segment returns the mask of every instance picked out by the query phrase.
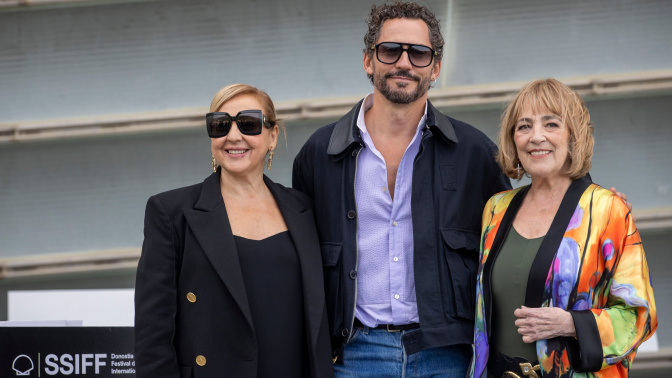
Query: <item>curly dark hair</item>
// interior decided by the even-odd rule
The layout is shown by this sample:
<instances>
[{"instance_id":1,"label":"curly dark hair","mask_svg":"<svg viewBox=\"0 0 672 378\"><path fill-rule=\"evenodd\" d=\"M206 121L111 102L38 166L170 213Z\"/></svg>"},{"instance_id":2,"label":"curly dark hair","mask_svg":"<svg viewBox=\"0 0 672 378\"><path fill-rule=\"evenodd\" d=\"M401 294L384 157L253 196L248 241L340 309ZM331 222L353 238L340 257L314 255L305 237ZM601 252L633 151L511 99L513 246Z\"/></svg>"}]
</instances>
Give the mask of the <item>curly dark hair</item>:
<instances>
[{"instance_id":1,"label":"curly dark hair","mask_svg":"<svg viewBox=\"0 0 672 378\"><path fill-rule=\"evenodd\" d=\"M433 13L429 9L414 2L404 2L398 1L392 4L373 5L370 13L366 20L368 26L368 30L364 37L364 42L365 46L363 52L372 56L373 52L371 49L375 44L379 36L384 22L389 19L401 18L418 19L422 20L428 25L431 44L436 53L435 60L440 62L442 57L444 42L439 26L439 22ZM368 78L372 79L371 74Z\"/></svg>"}]
</instances>

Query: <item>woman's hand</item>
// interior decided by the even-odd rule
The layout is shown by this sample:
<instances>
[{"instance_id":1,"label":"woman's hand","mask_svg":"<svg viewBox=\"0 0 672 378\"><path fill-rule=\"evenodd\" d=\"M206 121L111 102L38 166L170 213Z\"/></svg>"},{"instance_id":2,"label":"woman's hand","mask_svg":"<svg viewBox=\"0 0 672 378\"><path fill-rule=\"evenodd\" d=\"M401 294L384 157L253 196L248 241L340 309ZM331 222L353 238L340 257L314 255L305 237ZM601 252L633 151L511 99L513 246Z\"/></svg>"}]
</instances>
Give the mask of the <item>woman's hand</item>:
<instances>
[{"instance_id":1,"label":"woman's hand","mask_svg":"<svg viewBox=\"0 0 672 378\"><path fill-rule=\"evenodd\" d=\"M518 327L518 332L523 336L522 340L526 343L531 343L539 340L548 339L561 336L575 336L575 329L573 319L570 313L562 309L553 307L533 308L522 307L514 311L514 315L518 318L515 322L515 326Z\"/></svg>"}]
</instances>

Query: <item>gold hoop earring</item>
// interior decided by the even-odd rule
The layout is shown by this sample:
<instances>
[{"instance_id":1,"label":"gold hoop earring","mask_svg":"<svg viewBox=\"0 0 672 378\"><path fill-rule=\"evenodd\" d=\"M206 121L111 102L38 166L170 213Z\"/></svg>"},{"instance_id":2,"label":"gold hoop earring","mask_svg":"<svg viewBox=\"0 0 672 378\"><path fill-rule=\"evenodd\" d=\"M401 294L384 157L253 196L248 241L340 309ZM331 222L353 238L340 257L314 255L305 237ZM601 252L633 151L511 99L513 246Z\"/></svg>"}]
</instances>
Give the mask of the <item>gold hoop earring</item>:
<instances>
[{"instance_id":1,"label":"gold hoop earring","mask_svg":"<svg viewBox=\"0 0 672 378\"><path fill-rule=\"evenodd\" d=\"M267 163L267 167L268 171L271 171L272 166L272 162L274 154L274 150L270 149L272 150L269 150L269 157Z\"/></svg>"},{"instance_id":2,"label":"gold hoop earring","mask_svg":"<svg viewBox=\"0 0 672 378\"><path fill-rule=\"evenodd\" d=\"M216 172L217 170L217 163L214 157L214 155L212 155L212 166L213 172Z\"/></svg>"}]
</instances>

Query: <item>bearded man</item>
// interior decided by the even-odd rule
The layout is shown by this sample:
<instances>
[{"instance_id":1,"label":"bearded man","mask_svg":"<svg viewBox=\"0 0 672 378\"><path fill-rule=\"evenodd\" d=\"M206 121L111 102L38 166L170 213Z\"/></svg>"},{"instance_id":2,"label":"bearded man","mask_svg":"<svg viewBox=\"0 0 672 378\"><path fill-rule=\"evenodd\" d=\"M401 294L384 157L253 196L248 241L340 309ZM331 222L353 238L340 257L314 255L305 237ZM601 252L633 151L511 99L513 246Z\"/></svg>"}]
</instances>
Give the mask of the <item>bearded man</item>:
<instances>
[{"instance_id":1,"label":"bearded man","mask_svg":"<svg viewBox=\"0 0 672 378\"><path fill-rule=\"evenodd\" d=\"M295 159L293 171L293 186L312 197L323 258L326 296L336 376L418 376L465 377L472 354L472 350L481 213L487 200L494 194L512 188L494 159L496 147L482 132L467 124L442 114L427 99L428 90L439 75L444 44L436 17L426 8L414 3L396 3L373 7L369 17L362 65L375 89L341 119L316 131L305 144Z\"/></svg>"}]
</instances>

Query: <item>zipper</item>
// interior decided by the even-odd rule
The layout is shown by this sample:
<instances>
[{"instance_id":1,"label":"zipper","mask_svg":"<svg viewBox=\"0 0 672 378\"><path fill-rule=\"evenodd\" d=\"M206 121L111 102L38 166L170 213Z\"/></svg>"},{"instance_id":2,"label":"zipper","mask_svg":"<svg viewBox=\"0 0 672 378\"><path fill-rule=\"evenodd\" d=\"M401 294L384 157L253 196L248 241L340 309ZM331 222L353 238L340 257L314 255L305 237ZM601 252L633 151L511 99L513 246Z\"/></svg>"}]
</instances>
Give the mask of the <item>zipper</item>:
<instances>
[{"instance_id":1,"label":"zipper","mask_svg":"<svg viewBox=\"0 0 672 378\"><path fill-rule=\"evenodd\" d=\"M355 281L354 300L352 314L350 322L349 330L350 336L348 336L348 343L353 334L353 330L356 308L358 287L357 286L357 276L354 281ZM355 209L357 209L356 188L355 189L359 154L364 147L364 145L360 143L360 148L356 151L355 162L355 169L353 181L353 196L355 204ZM359 253L358 236L358 221L359 215L357 210L357 215L355 220L356 224L355 236L356 254L355 272L358 272Z\"/></svg>"}]
</instances>

